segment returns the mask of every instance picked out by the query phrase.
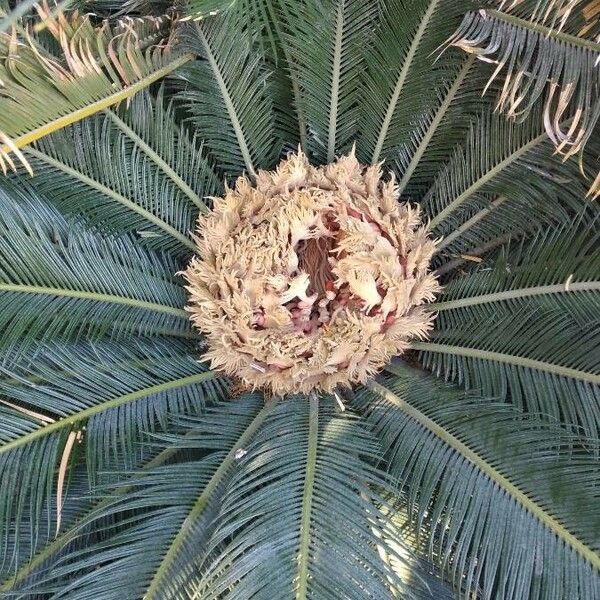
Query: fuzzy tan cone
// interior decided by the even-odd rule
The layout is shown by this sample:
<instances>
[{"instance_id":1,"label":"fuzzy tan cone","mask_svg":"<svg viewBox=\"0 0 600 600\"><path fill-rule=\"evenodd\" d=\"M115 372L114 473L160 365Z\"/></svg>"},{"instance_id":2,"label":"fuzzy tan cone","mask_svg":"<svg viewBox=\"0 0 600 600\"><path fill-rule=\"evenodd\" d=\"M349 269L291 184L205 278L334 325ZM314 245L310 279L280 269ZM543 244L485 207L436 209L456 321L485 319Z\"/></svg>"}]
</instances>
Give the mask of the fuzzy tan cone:
<instances>
[{"instance_id":1,"label":"fuzzy tan cone","mask_svg":"<svg viewBox=\"0 0 600 600\"><path fill-rule=\"evenodd\" d=\"M433 300L440 287L428 267L436 245L422 223L419 207L399 202L394 176L383 182L380 166L361 167L353 153L323 167L310 166L305 155L300 152L283 160L275 171L260 171L254 185L245 177L238 178L234 189L227 189L223 198L215 198L213 211L198 218L197 252L185 272L192 323L205 334L209 348L204 358L214 368L241 379L245 384L278 394L323 391L368 380L392 358L406 350L411 340L426 338L434 317L423 306Z\"/></svg>"}]
</instances>

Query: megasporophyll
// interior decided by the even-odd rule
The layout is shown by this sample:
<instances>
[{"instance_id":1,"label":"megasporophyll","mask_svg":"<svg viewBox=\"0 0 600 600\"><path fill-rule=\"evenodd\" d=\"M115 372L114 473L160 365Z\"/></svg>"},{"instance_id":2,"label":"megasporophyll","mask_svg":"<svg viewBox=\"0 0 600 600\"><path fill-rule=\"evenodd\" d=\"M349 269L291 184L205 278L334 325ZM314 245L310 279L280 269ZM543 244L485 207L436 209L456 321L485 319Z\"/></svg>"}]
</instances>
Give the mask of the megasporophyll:
<instances>
[{"instance_id":1,"label":"megasporophyll","mask_svg":"<svg viewBox=\"0 0 600 600\"><path fill-rule=\"evenodd\" d=\"M384 179L380 165L363 167L352 153L322 167L312 167L301 151L283 160L275 171L260 171L254 184L244 175L220 198L215 198L212 212L199 218L196 241L198 251L185 272L190 298L188 308L194 325L205 333L209 348L204 358L216 369L241 379L245 384L279 393L324 391L365 381L380 369L393 357L405 351L412 339L424 339L432 326L433 314L424 307L441 288L428 267L436 246L422 221L420 207L400 202L393 173Z\"/></svg>"}]
</instances>

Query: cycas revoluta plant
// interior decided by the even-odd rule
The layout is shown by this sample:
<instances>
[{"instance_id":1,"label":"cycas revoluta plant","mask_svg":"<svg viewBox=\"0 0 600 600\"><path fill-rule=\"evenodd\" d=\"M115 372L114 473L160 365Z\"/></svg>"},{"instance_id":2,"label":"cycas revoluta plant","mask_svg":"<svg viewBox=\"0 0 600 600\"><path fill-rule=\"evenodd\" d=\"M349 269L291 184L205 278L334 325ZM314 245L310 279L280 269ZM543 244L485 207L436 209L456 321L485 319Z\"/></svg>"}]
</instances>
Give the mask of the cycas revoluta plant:
<instances>
[{"instance_id":1,"label":"cycas revoluta plant","mask_svg":"<svg viewBox=\"0 0 600 600\"><path fill-rule=\"evenodd\" d=\"M593 196L598 192L599 6L595 0L278 0L205 2L73 0L56 4L3 1L0 41L2 162L7 174L0 179L0 589L1 598L138 599L315 599L456 598L590 600L600 598L600 472L598 467L600 418L600 213ZM373 372L396 351L381 373Z\"/></svg>"}]
</instances>

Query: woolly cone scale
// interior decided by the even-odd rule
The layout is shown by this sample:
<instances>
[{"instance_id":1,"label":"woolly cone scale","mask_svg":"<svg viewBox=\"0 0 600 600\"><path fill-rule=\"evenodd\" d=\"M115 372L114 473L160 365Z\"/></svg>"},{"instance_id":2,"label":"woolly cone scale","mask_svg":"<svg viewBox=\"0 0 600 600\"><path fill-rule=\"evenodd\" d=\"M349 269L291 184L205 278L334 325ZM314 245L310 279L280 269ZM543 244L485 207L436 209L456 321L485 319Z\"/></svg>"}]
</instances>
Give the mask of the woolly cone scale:
<instances>
[{"instance_id":1,"label":"woolly cone scale","mask_svg":"<svg viewBox=\"0 0 600 600\"><path fill-rule=\"evenodd\" d=\"M432 327L433 315L423 309L440 289L428 266L436 245L421 222L420 208L399 202L394 177L384 182L380 166L361 167L353 153L325 166L313 168L300 151L283 160L275 171L259 171L255 186L243 175L222 198L216 198L211 213L199 217L196 241L197 252L184 273L190 297L188 308L193 324L205 334L209 348L204 358L214 368L241 379L245 384L279 394L324 391L368 380L394 356L406 350L411 339L424 339Z\"/></svg>"}]
</instances>

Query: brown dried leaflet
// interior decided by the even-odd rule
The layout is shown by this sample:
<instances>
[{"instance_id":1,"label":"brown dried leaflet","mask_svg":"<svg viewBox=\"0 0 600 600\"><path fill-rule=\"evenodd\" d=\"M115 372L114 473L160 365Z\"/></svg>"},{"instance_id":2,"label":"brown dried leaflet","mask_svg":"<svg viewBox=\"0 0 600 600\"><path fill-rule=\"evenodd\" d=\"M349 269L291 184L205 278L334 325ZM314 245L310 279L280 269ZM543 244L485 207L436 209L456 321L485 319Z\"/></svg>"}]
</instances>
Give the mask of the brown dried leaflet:
<instances>
[{"instance_id":1,"label":"brown dried leaflet","mask_svg":"<svg viewBox=\"0 0 600 600\"><path fill-rule=\"evenodd\" d=\"M380 166L361 167L353 153L323 167L312 167L301 152L284 159L275 171L259 172L254 186L245 176L238 179L234 189L227 189L224 198L216 198L211 214L199 216L196 254L185 272L191 300L188 307L193 323L206 335L208 351L203 359L210 360L214 368L241 379L244 383L280 394L295 392L326 391L368 380L392 358L406 350L411 339L423 339L432 327L433 315L424 308L440 288L428 265L436 246L421 221L420 208L399 202L394 177L384 182Z\"/></svg>"}]
</instances>

